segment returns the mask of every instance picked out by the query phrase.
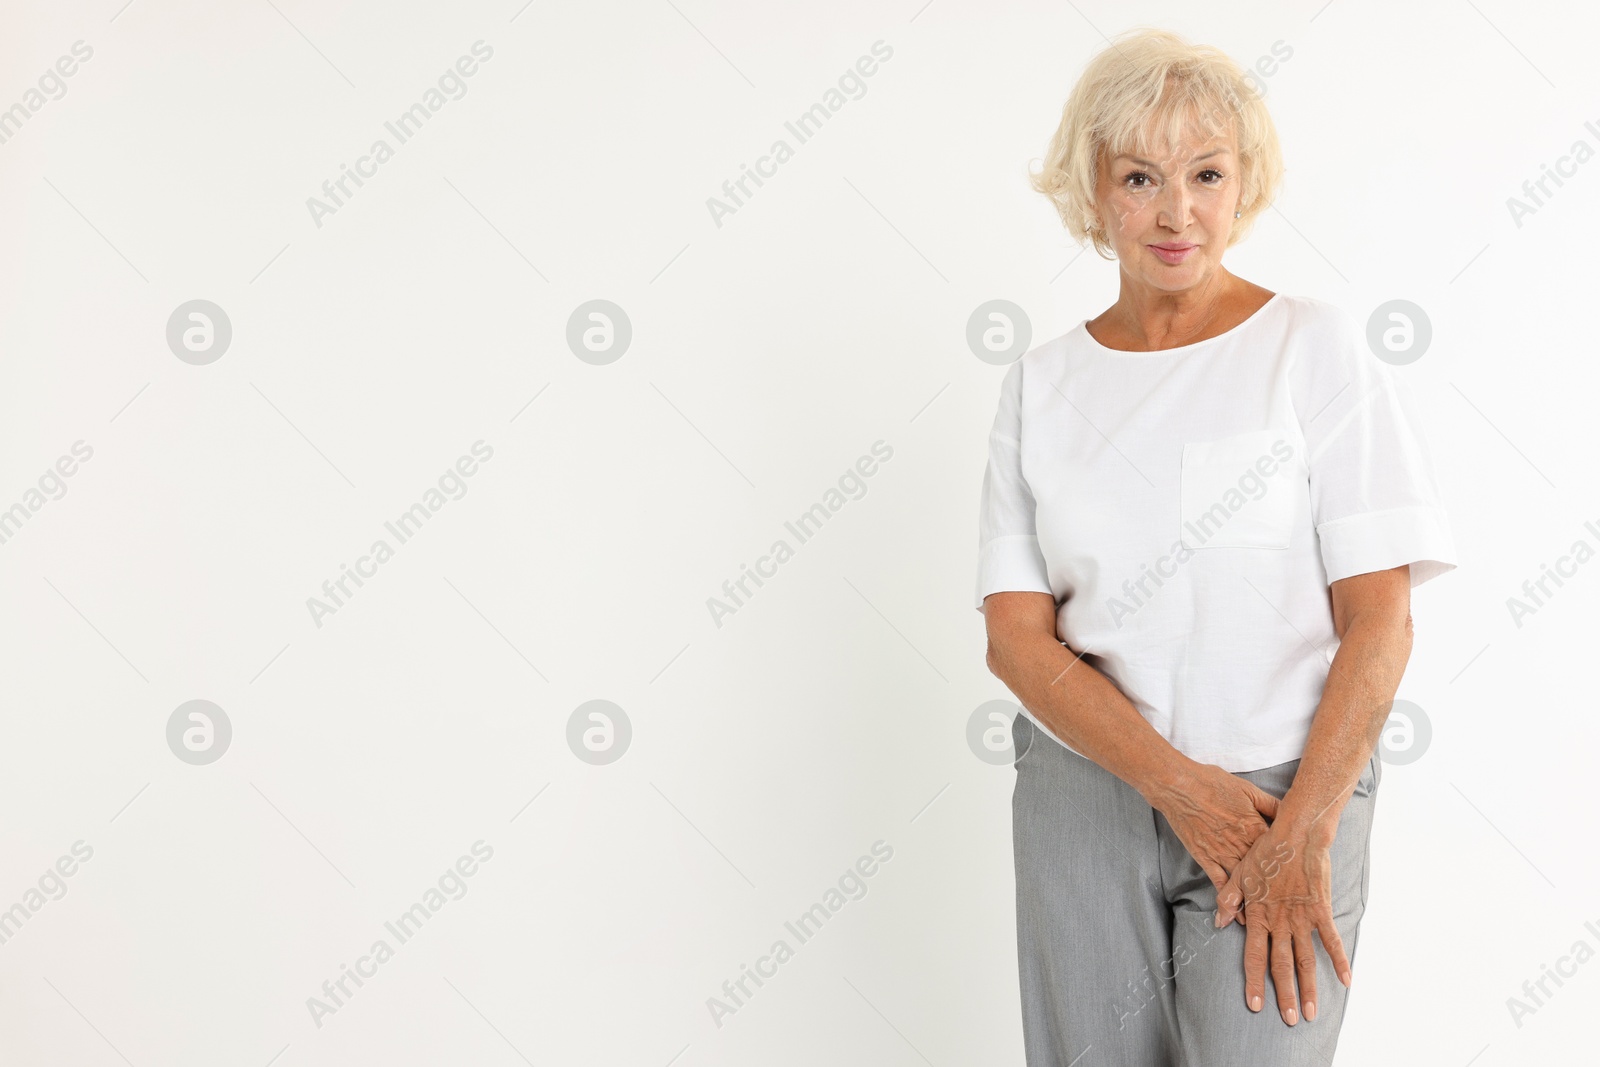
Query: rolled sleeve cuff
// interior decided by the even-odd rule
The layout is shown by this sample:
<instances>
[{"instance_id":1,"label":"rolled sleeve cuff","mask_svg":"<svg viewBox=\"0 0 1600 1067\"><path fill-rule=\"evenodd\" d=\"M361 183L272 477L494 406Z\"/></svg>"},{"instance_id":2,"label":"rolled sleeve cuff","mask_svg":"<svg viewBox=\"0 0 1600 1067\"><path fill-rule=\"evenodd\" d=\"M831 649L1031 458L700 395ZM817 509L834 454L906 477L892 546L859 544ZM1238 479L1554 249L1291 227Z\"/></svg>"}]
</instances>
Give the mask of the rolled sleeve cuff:
<instances>
[{"instance_id":1,"label":"rolled sleeve cuff","mask_svg":"<svg viewBox=\"0 0 1600 1067\"><path fill-rule=\"evenodd\" d=\"M1357 514L1325 523L1317 527L1322 558L1329 583L1355 575L1410 565L1410 583L1412 588L1456 568L1456 554L1447 514L1441 507L1415 506Z\"/></svg>"},{"instance_id":2,"label":"rolled sleeve cuff","mask_svg":"<svg viewBox=\"0 0 1600 1067\"><path fill-rule=\"evenodd\" d=\"M1047 569L1035 535L1018 534L1001 536L993 539L981 549L976 592L976 608L982 612L984 598L993 593L1005 591L1036 591L1054 595L1048 579Z\"/></svg>"}]
</instances>

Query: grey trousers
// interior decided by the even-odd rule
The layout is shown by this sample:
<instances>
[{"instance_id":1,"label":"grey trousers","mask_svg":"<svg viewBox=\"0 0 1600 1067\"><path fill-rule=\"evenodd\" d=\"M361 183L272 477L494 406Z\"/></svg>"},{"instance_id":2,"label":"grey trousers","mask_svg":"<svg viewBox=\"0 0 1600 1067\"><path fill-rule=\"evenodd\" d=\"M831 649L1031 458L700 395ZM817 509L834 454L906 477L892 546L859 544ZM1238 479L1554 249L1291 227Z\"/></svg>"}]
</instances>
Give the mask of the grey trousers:
<instances>
[{"instance_id":1,"label":"grey trousers","mask_svg":"<svg viewBox=\"0 0 1600 1067\"><path fill-rule=\"evenodd\" d=\"M1017 774L1013 802L1019 963L1026 1060L1029 1067L1330 1067L1350 991L1338 980L1318 934L1314 937L1317 957L1317 1018L1289 1027L1280 1016L1269 968L1262 1011L1250 1012L1244 996L1244 926L1213 927L1216 889L1165 820L1135 789L1097 764L1059 745L1019 712L1013 724ZM1342 812L1331 851L1334 918L1355 975L1357 935L1368 890L1368 847L1381 762L1375 751ZM1275 796L1284 796L1300 763L1296 761L1238 774Z\"/></svg>"}]
</instances>

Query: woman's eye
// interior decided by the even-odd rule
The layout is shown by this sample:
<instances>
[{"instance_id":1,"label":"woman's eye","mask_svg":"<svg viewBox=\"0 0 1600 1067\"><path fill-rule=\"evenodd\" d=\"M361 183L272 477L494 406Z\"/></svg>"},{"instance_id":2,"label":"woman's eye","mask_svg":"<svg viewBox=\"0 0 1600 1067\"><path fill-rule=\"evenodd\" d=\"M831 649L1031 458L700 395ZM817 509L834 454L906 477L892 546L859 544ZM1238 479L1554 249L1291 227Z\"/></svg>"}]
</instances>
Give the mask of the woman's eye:
<instances>
[{"instance_id":1,"label":"woman's eye","mask_svg":"<svg viewBox=\"0 0 1600 1067\"><path fill-rule=\"evenodd\" d=\"M1125 185L1137 189L1151 188L1153 181L1147 172L1132 172L1123 179ZM1207 168L1198 175L1203 184L1219 184L1225 177L1220 171L1213 168Z\"/></svg>"}]
</instances>

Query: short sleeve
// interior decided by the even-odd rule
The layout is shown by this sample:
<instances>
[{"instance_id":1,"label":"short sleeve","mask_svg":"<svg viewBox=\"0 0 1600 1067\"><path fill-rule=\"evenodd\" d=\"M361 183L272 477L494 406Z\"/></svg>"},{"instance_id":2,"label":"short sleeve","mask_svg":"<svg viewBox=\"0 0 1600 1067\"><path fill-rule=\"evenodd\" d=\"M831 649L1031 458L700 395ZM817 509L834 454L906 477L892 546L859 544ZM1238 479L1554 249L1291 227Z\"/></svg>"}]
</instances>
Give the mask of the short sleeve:
<instances>
[{"instance_id":1,"label":"short sleeve","mask_svg":"<svg viewBox=\"0 0 1600 1067\"><path fill-rule=\"evenodd\" d=\"M1300 349L1290 375L1293 400L1305 438L1312 514L1328 582L1409 564L1412 588L1456 568L1456 553L1434 466L1406 384L1393 367L1373 355L1353 320L1339 308L1323 304L1311 343Z\"/></svg>"},{"instance_id":2,"label":"short sleeve","mask_svg":"<svg viewBox=\"0 0 1600 1067\"><path fill-rule=\"evenodd\" d=\"M976 591L976 606L981 612L985 596L1000 591L1033 591L1053 594L1036 534L1034 497L1021 472L1020 454L1023 361L1019 359L1010 366L1003 379L997 414L990 434L988 461L982 484L979 512L979 556Z\"/></svg>"}]
</instances>

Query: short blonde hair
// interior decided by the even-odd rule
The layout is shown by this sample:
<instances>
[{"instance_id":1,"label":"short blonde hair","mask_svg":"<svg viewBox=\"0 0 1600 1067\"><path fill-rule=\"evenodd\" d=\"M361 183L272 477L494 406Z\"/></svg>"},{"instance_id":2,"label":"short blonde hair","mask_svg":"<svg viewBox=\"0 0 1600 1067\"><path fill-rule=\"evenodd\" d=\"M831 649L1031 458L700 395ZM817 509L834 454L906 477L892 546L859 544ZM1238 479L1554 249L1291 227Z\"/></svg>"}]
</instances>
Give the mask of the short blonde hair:
<instances>
[{"instance_id":1,"label":"short blonde hair","mask_svg":"<svg viewBox=\"0 0 1600 1067\"><path fill-rule=\"evenodd\" d=\"M1099 227L1094 197L1102 155L1144 150L1141 135L1164 137L1168 145L1179 141L1186 126L1192 125L1208 135L1222 132L1231 124L1236 137L1240 171L1239 217L1230 233L1228 248L1247 235L1254 219L1269 206L1282 180L1283 166L1278 136L1260 92L1232 59L1214 47L1193 44L1169 30L1140 28L1123 33L1092 59L1071 92L1039 172L1028 175L1033 188L1051 200L1070 235L1080 243L1091 241L1102 258L1114 258L1106 230Z\"/></svg>"}]
</instances>

